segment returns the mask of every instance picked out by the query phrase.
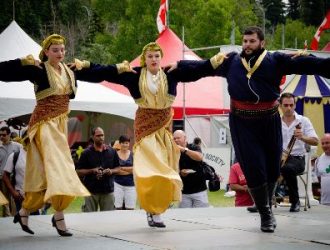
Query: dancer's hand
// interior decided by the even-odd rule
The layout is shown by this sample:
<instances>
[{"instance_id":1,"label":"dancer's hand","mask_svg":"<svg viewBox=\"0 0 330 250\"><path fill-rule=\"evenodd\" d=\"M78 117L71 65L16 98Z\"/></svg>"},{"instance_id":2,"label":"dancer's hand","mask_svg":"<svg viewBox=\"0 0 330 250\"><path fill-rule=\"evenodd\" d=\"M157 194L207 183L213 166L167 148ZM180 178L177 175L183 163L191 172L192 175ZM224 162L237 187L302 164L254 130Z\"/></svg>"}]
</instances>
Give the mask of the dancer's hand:
<instances>
[{"instance_id":1,"label":"dancer's hand","mask_svg":"<svg viewBox=\"0 0 330 250\"><path fill-rule=\"evenodd\" d=\"M76 58L75 57L74 62L70 63L67 64L67 65L70 69L74 71L75 70L80 70L84 68L89 68L90 66L90 62L85 60L82 61Z\"/></svg>"},{"instance_id":2,"label":"dancer's hand","mask_svg":"<svg viewBox=\"0 0 330 250\"><path fill-rule=\"evenodd\" d=\"M40 67L41 62L37 59L34 58L33 55L28 55L28 56L21 58L21 62L23 66L35 66L42 69L41 65Z\"/></svg>"},{"instance_id":3,"label":"dancer's hand","mask_svg":"<svg viewBox=\"0 0 330 250\"><path fill-rule=\"evenodd\" d=\"M306 51L308 50L298 50L298 51L288 54L291 55L292 59L303 56L307 56L311 54Z\"/></svg>"},{"instance_id":4,"label":"dancer's hand","mask_svg":"<svg viewBox=\"0 0 330 250\"><path fill-rule=\"evenodd\" d=\"M178 64L176 61L175 63L171 63L165 66L164 68L169 68L167 72L170 72L176 69L177 69L178 65Z\"/></svg>"},{"instance_id":5,"label":"dancer's hand","mask_svg":"<svg viewBox=\"0 0 330 250\"><path fill-rule=\"evenodd\" d=\"M39 60L35 60L34 62L34 66L38 67L38 68L42 69L41 65L41 61Z\"/></svg>"},{"instance_id":6,"label":"dancer's hand","mask_svg":"<svg viewBox=\"0 0 330 250\"><path fill-rule=\"evenodd\" d=\"M136 74L137 73L132 67L128 61L124 60L122 63L116 64L117 69L119 74L127 72L134 73Z\"/></svg>"}]
</instances>

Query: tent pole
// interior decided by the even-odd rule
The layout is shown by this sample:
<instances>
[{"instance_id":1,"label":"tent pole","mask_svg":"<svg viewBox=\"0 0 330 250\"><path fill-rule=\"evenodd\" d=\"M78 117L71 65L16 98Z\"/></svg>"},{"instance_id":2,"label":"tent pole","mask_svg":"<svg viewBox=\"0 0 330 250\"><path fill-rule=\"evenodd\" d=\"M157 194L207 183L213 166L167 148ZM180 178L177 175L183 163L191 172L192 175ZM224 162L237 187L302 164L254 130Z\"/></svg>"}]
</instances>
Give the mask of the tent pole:
<instances>
[{"instance_id":1,"label":"tent pole","mask_svg":"<svg viewBox=\"0 0 330 250\"><path fill-rule=\"evenodd\" d=\"M183 82L183 128L185 128L186 111L185 109L186 103L185 104L186 100L186 84L187 83ZM182 59L184 59L185 47L185 43L184 38L185 40L185 35L184 26L182 26Z\"/></svg>"},{"instance_id":2,"label":"tent pole","mask_svg":"<svg viewBox=\"0 0 330 250\"><path fill-rule=\"evenodd\" d=\"M13 0L13 20L15 20L15 0Z\"/></svg>"}]
</instances>

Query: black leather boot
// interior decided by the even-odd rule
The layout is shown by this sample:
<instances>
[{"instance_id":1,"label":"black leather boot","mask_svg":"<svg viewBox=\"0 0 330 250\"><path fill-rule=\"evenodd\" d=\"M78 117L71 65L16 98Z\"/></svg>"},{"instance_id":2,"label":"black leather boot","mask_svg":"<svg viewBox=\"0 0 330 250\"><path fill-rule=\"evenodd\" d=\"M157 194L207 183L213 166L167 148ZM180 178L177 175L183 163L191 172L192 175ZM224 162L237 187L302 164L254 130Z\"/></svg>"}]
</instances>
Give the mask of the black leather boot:
<instances>
[{"instance_id":1,"label":"black leather boot","mask_svg":"<svg viewBox=\"0 0 330 250\"><path fill-rule=\"evenodd\" d=\"M257 207L255 206L257 205L252 205L254 206L247 207L247 211L249 211L251 213L257 213L258 211Z\"/></svg>"},{"instance_id":2,"label":"black leather boot","mask_svg":"<svg viewBox=\"0 0 330 250\"><path fill-rule=\"evenodd\" d=\"M267 183L266 183L262 185L254 188L249 188L250 193L252 196L261 218L261 228L260 226L261 231L266 232L274 232L275 227L274 226L272 213L269 204L269 196L268 187Z\"/></svg>"},{"instance_id":3,"label":"black leather boot","mask_svg":"<svg viewBox=\"0 0 330 250\"><path fill-rule=\"evenodd\" d=\"M277 223L272 210L273 201L273 197L274 197L277 185L277 182L273 183L268 183L269 200L269 207L270 205L271 214L273 222L274 228L276 228L277 224Z\"/></svg>"}]
</instances>

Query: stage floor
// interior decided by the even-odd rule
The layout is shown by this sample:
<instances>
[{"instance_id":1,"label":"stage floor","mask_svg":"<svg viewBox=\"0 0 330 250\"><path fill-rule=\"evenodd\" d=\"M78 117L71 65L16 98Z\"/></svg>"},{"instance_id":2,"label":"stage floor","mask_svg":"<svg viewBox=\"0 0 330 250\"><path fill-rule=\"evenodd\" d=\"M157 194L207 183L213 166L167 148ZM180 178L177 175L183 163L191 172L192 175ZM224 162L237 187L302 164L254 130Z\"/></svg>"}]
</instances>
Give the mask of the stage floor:
<instances>
[{"instance_id":1,"label":"stage floor","mask_svg":"<svg viewBox=\"0 0 330 250\"><path fill-rule=\"evenodd\" d=\"M275 250L282 249L288 250L293 249L301 250L320 249L330 249L330 207L320 205L313 206L311 210L294 213L290 213L287 207L278 207L273 209L278 223L275 233L262 233L259 228L259 215L248 213L245 208L233 208L173 209L169 209L163 217L167 227L163 229L147 227L146 213L142 210L126 211L115 211L92 213L66 214L66 222L74 237L60 237L51 225L51 215L30 216L30 228L35 231L35 235L29 235L21 230L18 224L13 224L13 218L0 218L0 249L13 250L19 249L30 250L63 250L70 249L85 250L95 249L99 250L108 249L114 250L149 249L242 249L246 250L259 249Z\"/></svg>"}]
</instances>

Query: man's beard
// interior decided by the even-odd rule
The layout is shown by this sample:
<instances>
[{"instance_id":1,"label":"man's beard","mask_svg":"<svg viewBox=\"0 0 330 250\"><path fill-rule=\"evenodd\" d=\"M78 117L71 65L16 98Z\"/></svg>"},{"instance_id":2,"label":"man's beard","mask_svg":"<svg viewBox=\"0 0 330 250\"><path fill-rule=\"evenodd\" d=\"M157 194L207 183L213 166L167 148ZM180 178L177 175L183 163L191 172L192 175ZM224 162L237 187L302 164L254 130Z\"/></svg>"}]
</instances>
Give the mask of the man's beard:
<instances>
[{"instance_id":1,"label":"man's beard","mask_svg":"<svg viewBox=\"0 0 330 250\"><path fill-rule=\"evenodd\" d=\"M99 147L103 145L103 141L96 141L94 142L97 147Z\"/></svg>"},{"instance_id":2,"label":"man's beard","mask_svg":"<svg viewBox=\"0 0 330 250\"><path fill-rule=\"evenodd\" d=\"M257 49L249 49L251 48L247 49L244 49L242 53L243 57L246 57L251 58L256 55L260 54L260 51L264 48L262 48L261 44L260 44ZM246 50L252 50L252 53L248 54L247 55Z\"/></svg>"}]
</instances>

